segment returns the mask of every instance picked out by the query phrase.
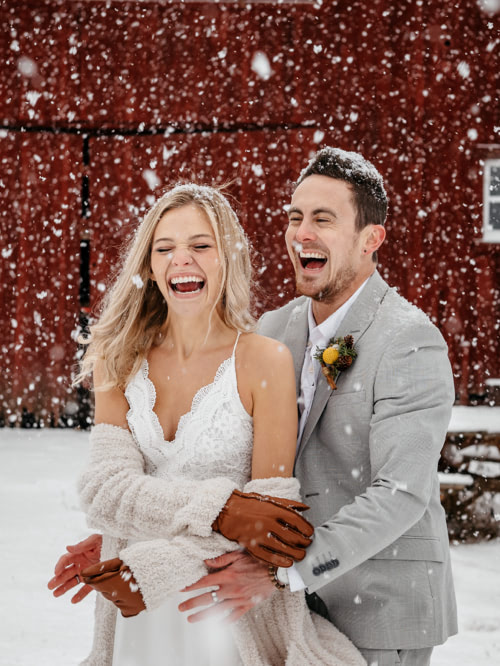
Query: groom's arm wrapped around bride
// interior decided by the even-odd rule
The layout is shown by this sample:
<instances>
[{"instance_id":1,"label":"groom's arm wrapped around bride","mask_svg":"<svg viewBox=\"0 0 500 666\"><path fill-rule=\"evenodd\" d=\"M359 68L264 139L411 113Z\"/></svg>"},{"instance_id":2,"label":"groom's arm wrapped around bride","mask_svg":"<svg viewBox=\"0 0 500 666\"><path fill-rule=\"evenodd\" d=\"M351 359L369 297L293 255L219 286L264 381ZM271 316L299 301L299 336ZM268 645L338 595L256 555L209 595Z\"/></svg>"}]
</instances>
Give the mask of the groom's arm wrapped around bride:
<instances>
[{"instance_id":1,"label":"groom's arm wrapped around bride","mask_svg":"<svg viewBox=\"0 0 500 666\"><path fill-rule=\"evenodd\" d=\"M168 538L181 534L208 537L214 529L227 538L238 542L259 559L278 566L290 566L292 562L303 558L312 533L312 526L296 512L309 508L300 502L268 496L244 493L238 490L235 483L224 476L201 480L177 480L168 482L145 473L143 457L130 432L117 426L102 423L92 427L90 460L79 480L78 487L83 508L86 513L89 526L99 529L111 536L137 539Z\"/></svg>"},{"instance_id":2,"label":"groom's arm wrapped around bride","mask_svg":"<svg viewBox=\"0 0 500 666\"><path fill-rule=\"evenodd\" d=\"M113 549L125 562L116 557L86 569L82 579L116 604L126 616L157 607L165 597L179 589L179 573L184 563L190 562L183 585L192 584L207 572L202 560L233 550L239 545L247 546L256 559L282 566L288 566L305 556L304 548L311 543L312 526L296 512L309 508L299 500L296 480L291 480L292 487L280 485L284 497L276 497L264 494L273 485L256 486L250 482L247 493L239 491L230 479L223 477L200 480L180 479L170 482L144 474L144 460L130 432L114 425L101 423L92 428L90 461L79 481L80 494L91 526L101 529L109 536L119 538ZM207 552L206 537L213 535L213 529L225 537L212 540L213 548ZM124 550L125 538L141 539L140 544L133 544ZM131 577L132 591L122 581L124 575ZM192 578L188 573L194 566L198 577ZM167 572L176 572L173 583ZM147 585L151 578L155 581L153 585ZM155 568L150 565L155 561L159 564ZM193 557L198 542L197 557Z\"/></svg>"}]
</instances>

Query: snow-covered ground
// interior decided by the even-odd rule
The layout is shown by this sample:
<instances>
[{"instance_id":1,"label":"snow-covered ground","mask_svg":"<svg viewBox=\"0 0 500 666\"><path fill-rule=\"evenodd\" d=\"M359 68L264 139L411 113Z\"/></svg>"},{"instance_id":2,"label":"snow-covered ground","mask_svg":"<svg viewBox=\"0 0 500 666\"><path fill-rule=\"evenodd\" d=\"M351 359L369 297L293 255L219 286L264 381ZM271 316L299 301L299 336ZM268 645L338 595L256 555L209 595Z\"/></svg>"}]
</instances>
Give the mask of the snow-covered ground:
<instances>
[{"instance_id":1,"label":"snow-covered ground","mask_svg":"<svg viewBox=\"0 0 500 666\"><path fill-rule=\"evenodd\" d=\"M75 543L90 533L80 512L75 487L75 479L84 462L87 448L88 433L65 430L16 430L0 429L0 550L1 556L0 579L1 598L0 663L4 666L70 666L78 664L88 653L90 648L93 617L93 601L88 598L78 605L71 605L69 598L54 599L46 586L53 573L55 563L67 544Z\"/></svg>"},{"instance_id":2,"label":"snow-covered ground","mask_svg":"<svg viewBox=\"0 0 500 666\"><path fill-rule=\"evenodd\" d=\"M74 666L86 656L90 648L93 617L93 600L88 598L78 605L72 605L68 596L56 600L46 588L55 562L67 544L79 541L90 533L79 510L75 489L75 479L84 462L87 449L88 434L67 430L18 430L0 429L0 587L1 593L0 666ZM435 650L431 666L489 666L500 663L500 541L480 544L455 546L451 549L458 598L460 634Z\"/></svg>"}]
</instances>

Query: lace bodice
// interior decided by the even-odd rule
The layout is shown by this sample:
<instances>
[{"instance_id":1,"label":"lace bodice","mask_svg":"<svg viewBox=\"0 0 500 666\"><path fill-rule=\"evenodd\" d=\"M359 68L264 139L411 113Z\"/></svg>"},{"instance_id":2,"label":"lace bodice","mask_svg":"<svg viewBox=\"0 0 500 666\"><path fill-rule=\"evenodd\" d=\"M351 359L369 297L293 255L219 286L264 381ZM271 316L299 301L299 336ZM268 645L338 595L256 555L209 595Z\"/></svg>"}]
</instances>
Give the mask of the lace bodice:
<instances>
[{"instance_id":1,"label":"lace bodice","mask_svg":"<svg viewBox=\"0 0 500 666\"><path fill-rule=\"evenodd\" d=\"M166 442L158 417L153 410L156 400L156 389L149 377L148 361L144 360L139 370L126 387L125 394L130 408L127 414L128 425L146 461L146 470L149 474L167 479L183 477L201 479L222 476L231 478L241 486L250 479L253 435L252 419L243 406L238 391L235 364L235 353L237 341L231 357L225 360L219 367L212 383L201 388L194 396L190 411L181 417L174 440Z\"/></svg>"}]
</instances>

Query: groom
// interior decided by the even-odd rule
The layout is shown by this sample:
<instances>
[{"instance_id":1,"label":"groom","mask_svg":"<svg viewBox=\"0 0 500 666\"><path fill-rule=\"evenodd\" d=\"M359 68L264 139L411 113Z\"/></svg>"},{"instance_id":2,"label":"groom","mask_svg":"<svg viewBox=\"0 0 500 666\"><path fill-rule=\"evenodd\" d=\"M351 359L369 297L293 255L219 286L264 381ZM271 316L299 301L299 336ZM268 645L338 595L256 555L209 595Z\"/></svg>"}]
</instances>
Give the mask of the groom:
<instances>
[{"instance_id":1,"label":"groom","mask_svg":"<svg viewBox=\"0 0 500 666\"><path fill-rule=\"evenodd\" d=\"M259 332L284 342L294 355L300 421L295 468L305 502L312 506L307 518L315 525L314 539L302 561L276 572L279 581L294 590L306 588L310 607L329 619L351 639L372 666L427 666L433 647L457 632L455 600L444 511L440 505L437 465L454 401L453 380L444 339L426 315L388 286L376 270L377 251L384 240L387 199L380 173L359 154L326 147L316 154L300 176L288 210L287 248L295 270L297 289L302 296L282 308L262 316ZM258 579L258 573L241 574L241 561L233 553L218 559L219 568L190 589L218 584L218 598L237 608L245 598L245 584ZM314 354L330 345L331 340L351 335L358 357L336 378L337 389L331 389ZM261 596L269 595L269 582L262 577ZM184 604L183 611L196 608L197 597Z\"/></svg>"}]
</instances>

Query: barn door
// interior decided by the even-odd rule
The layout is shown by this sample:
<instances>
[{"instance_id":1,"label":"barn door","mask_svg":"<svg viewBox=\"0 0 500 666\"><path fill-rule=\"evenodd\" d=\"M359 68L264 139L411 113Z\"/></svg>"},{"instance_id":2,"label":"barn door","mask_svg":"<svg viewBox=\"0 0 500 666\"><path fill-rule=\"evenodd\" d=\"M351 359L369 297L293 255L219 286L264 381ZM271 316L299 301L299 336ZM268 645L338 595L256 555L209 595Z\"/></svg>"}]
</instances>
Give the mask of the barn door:
<instances>
[{"instance_id":1,"label":"barn door","mask_svg":"<svg viewBox=\"0 0 500 666\"><path fill-rule=\"evenodd\" d=\"M73 135L38 133L5 132L0 137L0 229L1 245L0 278L1 291L0 314L2 329L0 352L0 410L6 425L31 425L34 416L44 424L53 422L65 409L69 412L76 409L73 392L68 381L75 362L76 345L73 338L77 322L80 257L79 240L79 224L81 216L81 138Z\"/></svg>"}]
</instances>

